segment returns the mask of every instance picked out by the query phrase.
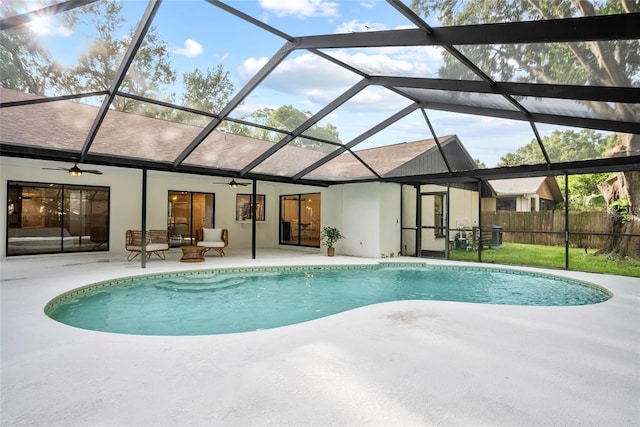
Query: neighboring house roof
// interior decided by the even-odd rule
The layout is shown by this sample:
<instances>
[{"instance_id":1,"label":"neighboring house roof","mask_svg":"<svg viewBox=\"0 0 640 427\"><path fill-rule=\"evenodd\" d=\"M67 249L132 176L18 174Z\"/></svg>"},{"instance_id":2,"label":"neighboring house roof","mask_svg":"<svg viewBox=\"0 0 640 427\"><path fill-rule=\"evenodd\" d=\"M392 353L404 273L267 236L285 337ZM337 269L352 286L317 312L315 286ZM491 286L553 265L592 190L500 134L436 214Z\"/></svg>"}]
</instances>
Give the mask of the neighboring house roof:
<instances>
[{"instance_id":1,"label":"neighboring house roof","mask_svg":"<svg viewBox=\"0 0 640 427\"><path fill-rule=\"evenodd\" d=\"M498 197L505 196L518 196L528 194L539 194L545 198L553 197L550 199L559 202L564 200L562 193L555 177L551 176L547 177L533 177L497 180L490 180L489 183L493 188Z\"/></svg>"}]
</instances>

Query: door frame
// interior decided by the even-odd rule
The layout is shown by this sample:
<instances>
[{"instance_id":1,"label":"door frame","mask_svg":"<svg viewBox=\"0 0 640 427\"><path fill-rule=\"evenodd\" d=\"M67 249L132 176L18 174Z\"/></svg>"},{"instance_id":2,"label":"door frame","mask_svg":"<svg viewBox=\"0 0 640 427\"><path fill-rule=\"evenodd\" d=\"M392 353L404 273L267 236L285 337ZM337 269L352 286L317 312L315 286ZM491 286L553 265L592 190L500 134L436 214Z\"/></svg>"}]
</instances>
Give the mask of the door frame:
<instances>
[{"instance_id":1,"label":"door frame","mask_svg":"<svg viewBox=\"0 0 640 427\"><path fill-rule=\"evenodd\" d=\"M449 219L450 211L449 207L450 195L449 186L444 191L419 191L416 196L417 214L416 222L418 235L416 241L416 251L419 257L441 258L448 259L449 255ZM423 196L443 196L444 201L442 219L442 225L438 227L435 223L432 225L425 225L422 223L423 201ZM443 250L437 250L423 249L423 237L428 230L437 230L442 229L442 236L437 238L443 238Z\"/></svg>"}]
</instances>

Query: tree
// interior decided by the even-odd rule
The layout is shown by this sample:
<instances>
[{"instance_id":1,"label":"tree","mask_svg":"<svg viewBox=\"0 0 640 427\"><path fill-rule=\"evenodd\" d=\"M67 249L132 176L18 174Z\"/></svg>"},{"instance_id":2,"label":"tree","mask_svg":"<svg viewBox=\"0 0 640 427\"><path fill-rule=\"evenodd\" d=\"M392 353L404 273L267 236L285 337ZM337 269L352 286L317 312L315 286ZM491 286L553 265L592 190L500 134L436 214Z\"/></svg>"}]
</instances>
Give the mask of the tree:
<instances>
[{"instance_id":1,"label":"tree","mask_svg":"<svg viewBox=\"0 0 640 427\"><path fill-rule=\"evenodd\" d=\"M543 145L552 162L567 162L602 157L616 141L615 134L605 135L592 130L586 130L576 131L572 130L560 131L556 130L549 135L542 138ZM574 210L606 210L606 204L597 185L607 181L611 177L610 173L603 174L588 174L571 176L569 182L569 209ZM530 143L502 157L498 166L513 166L525 164L538 164L546 162L536 139L533 139ZM562 176L558 178L559 187L564 188L564 177Z\"/></svg>"},{"instance_id":2,"label":"tree","mask_svg":"<svg viewBox=\"0 0 640 427\"><path fill-rule=\"evenodd\" d=\"M615 144L616 139L614 134L607 136L592 130L585 130L577 131L571 130L561 131L555 130L548 136L542 138L543 145L549 157L552 162L564 162L582 160L602 157L611 146ZM513 166L527 164L536 164L545 163L544 156L536 139L534 139L528 144L519 148L514 153L507 153L498 164L498 166Z\"/></svg>"},{"instance_id":3,"label":"tree","mask_svg":"<svg viewBox=\"0 0 640 427\"><path fill-rule=\"evenodd\" d=\"M229 78L229 73L225 71L221 64L214 68L208 68L204 74L198 67L192 71L183 75L184 89L182 97L183 105L201 111L215 114L220 112L226 104L234 91L234 87ZM201 126L205 126L211 119L207 117L201 116L196 117L192 114L181 111L176 111L171 119L183 123L188 123Z\"/></svg>"},{"instance_id":4,"label":"tree","mask_svg":"<svg viewBox=\"0 0 640 427\"><path fill-rule=\"evenodd\" d=\"M607 181L613 175L610 173L600 173L596 174L591 174L575 175L569 176L568 191L569 189L569 209L576 211L607 211L607 206L603 196L599 190L598 186ZM564 176L558 179L561 189L564 185Z\"/></svg>"},{"instance_id":5,"label":"tree","mask_svg":"<svg viewBox=\"0 0 640 427\"><path fill-rule=\"evenodd\" d=\"M90 45L87 51L79 56L77 64L66 71L62 86L72 93L82 93L109 89L116 76L117 71L136 29L130 28L128 37L116 37L117 31L124 20L122 16L123 3L101 1L81 8L90 18L88 22L97 29L98 35ZM166 87L176 82L175 72L171 67L169 50L165 42L160 40L154 27L150 27L119 89L124 92L151 98L161 98L170 102L174 96L164 95ZM113 102L113 107L119 111L134 112L153 117L158 115L156 108L142 104L138 101L122 97L116 97Z\"/></svg>"},{"instance_id":6,"label":"tree","mask_svg":"<svg viewBox=\"0 0 640 427\"><path fill-rule=\"evenodd\" d=\"M285 131L291 131L295 129L307 120L312 114L311 112L298 110L291 105L285 105L275 109L269 107L258 110L243 119L258 124L274 128L281 129ZM285 134L260 128L250 128L246 126L238 125L233 128L233 132L269 141L277 142L283 138ZM303 133L304 135L324 140L340 143L337 127L329 123L323 126L316 124ZM301 136L293 141L292 145L313 150L330 153L335 147L313 139L305 138Z\"/></svg>"},{"instance_id":7,"label":"tree","mask_svg":"<svg viewBox=\"0 0 640 427\"><path fill-rule=\"evenodd\" d=\"M97 35L85 52L80 55L76 64L68 67L62 67L52 60L50 54L29 31L28 26L19 26L19 30L1 31L0 70L3 87L44 95L59 93L83 93L109 89L136 29L130 28L126 37L117 36L124 21L122 3L103 0L59 15L67 27L73 27L81 22L87 22L97 31ZM148 30L120 87L120 91L172 103L177 96L170 89L176 81L176 73L171 64L171 54L167 45L158 35L154 26ZM227 72L219 65L204 72L197 69L183 75L184 89L181 98L184 106L211 113L219 112L234 90ZM124 97L116 97L111 105L117 110L163 119L203 126L210 122L209 118L166 108ZM83 14L87 19L78 19Z\"/></svg>"},{"instance_id":8,"label":"tree","mask_svg":"<svg viewBox=\"0 0 640 427\"><path fill-rule=\"evenodd\" d=\"M234 86L229 79L229 73L225 71L221 64L215 68L208 68L205 74L198 69L183 75L184 88L183 103L188 106L198 110L213 113L219 113L227 103L234 90Z\"/></svg>"},{"instance_id":9,"label":"tree","mask_svg":"<svg viewBox=\"0 0 640 427\"><path fill-rule=\"evenodd\" d=\"M573 43L533 44L510 44L487 46L468 45L459 47L462 53L481 69L497 80L506 81L511 80L546 83L622 87L637 87L640 74L640 51L636 40L619 40L614 42L605 41ZM444 25L455 25L548 19L614 13L631 13L640 12L640 2L625 0L599 2L584 0L518 0L514 1L500 0L489 2L478 0L412 0L412 9L426 17L434 12ZM618 217L612 217L612 232L627 234L640 234L640 171L616 173L616 180L609 180L600 187L608 205L621 198L628 200L633 219L621 225L616 223ZM640 104L578 101L595 112L606 117L613 117L632 122L637 121L640 116ZM640 153L640 135L616 134L616 147L607 152L607 156L622 156ZM640 256L640 237L618 239L614 235L606 250L622 255ZM473 78L473 72L456 59L448 56L438 73L441 78Z\"/></svg>"},{"instance_id":10,"label":"tree","mask_svg":"<svg viewBox=\"0 0 640 427\"><path fill-rule=\"evenodd\" d=\"M51 56L47 49L39 43L34 41L31 26L23 25L12 29L0 31L0 79L3 87L44 96L46 90L58 86L63 74L63 69ZM65 26L73 26L76 21L76 16L74 12L69 12L61 16ZM1 2L0 7L3 16L9 16L16 12L11 10L12 2Z\"/></svg>"},{"instance_id":11,"label":"tree","mask_svg":"<svg viewBox=\"0 0 640 427\"><path fill-rule=\"evenodd\" d=\"M485 169L487 168L485 163L480 161L478 158L474 158L473 160L476 165L478 169Z\"/></svg>"}]
</instances>

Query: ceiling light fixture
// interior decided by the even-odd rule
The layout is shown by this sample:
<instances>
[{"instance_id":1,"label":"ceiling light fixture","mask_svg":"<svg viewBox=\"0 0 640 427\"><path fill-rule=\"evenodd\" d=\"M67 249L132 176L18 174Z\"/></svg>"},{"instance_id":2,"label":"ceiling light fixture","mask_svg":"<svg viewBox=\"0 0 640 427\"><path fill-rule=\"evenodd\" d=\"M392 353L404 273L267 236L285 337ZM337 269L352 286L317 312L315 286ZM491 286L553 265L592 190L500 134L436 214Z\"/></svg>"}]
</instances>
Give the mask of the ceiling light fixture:
<instances>
[{"instance_id":1,"label":"ceiling light fixture","mask_svg":"<svg viewBox=\"0 0 640 427\"><path fill-rule=\"evenodd\" d=\"M71 168L70 168L68 172L70 176L81 176L82 174L82 170L76 165L75 165Z\"/></svg>"},{"instance_id":2,"label":"ceiling light fixture","mask_svg":"<svg viewBox=\"0 0 640 427\"><path fill-rule=\"evenodd\" d=\"M232 181L228 184L230 188L237 188L238 184L237 183L233 178Z\"/></svg>"}]
</instances>

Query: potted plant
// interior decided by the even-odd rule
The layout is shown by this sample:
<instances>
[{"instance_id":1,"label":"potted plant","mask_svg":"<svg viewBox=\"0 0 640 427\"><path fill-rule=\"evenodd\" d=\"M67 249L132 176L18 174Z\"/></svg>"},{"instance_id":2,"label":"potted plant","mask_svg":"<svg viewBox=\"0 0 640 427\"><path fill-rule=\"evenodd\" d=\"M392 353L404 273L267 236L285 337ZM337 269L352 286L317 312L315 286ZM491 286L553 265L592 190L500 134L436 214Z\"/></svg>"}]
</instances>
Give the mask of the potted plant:
<instances>
[{"instance_id":1,"label":"potted plant","mask_svg":"<svg viewBox=\"0 0 640 427\"><path fill-rule=\"evenodd\" d=\"M321 234L322 243L327 247L327 256L335 256L335 249L333 246L335 243L344 237L337 228L333 227L323 227Z\"/></svg>"}]
</instances>

